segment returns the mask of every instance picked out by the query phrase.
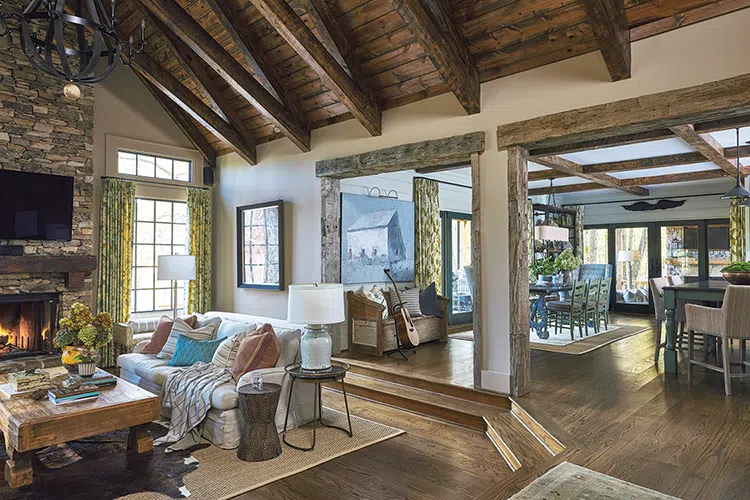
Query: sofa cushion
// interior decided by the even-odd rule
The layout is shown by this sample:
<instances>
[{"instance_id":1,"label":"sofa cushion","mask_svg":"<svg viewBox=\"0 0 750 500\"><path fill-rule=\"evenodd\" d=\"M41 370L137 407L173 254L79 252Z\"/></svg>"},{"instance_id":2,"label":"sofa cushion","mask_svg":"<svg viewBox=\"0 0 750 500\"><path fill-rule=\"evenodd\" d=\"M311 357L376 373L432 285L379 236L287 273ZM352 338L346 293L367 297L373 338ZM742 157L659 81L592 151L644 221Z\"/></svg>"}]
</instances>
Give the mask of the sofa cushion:
<instances>
[{"instance_id":1,"label":"sofa cushion","mask_svg":"<svg viewBox=\"0 0 750 500\"><path fill-rule=\"evenodd\" d=\"M211 363L214 353L223 341L222 339L212 340L199 340L193 339L186 335L178 336L175 352L168 366L190 366L198 362L207 363Z\"/></svg>"},{"instance_id":2,"label":"sofa cushion","mask_svg":"<svg viewBox=\"0 0 750 500\"><path fill-rule=\"evenodd\" d=\"M140 351L144 354L158 354L164 347L171 332L174 323L172 319L165 315L163 315L159 319L148 344ZM181 317L191 328L194 328L197 317L193 315Z\"/></svg>"},{"instance_id":3,"label":"sofa cushion","mask_svg":"<svg viewBox=\"0 0 750 500\"><path fill-rule=\"evenodd\" d=\"M216 339L225 339L244 332L252 332L259 326L254 323L234 321L226 319L222 321L218 328L216 335Z\"/></svg>"},{"instance_id":4,"label":"sofa cushion","mask_svg":"<svg viewBox=\"0 0 750 500\"><path fill-rule=\"evenodd\" d=\"M296 361L299 350L301 334L301 330L297 329L281 328L274 328L275 336L280 348L280 355L275 366L280 367L284 367L293 363Z\"/></svg>"},{"instance_id":5,"label":"sofa cushion","mask_svg":"<svg viewBox=\"0 0 750 500\"><path fill-rule=\"evenodd\" d=\"M248 336L241 342L237 356L234 361L231 371L235 381L239 380L242 375L251 371L264 368L271 368L275 366L280 356L281 349L273 330L271 324L265 324L257 329L253 334Z\"/></svg>"},{"instance_id":6,"label":"sofa cushion","mask_svg":"<svg viewBox=\"0 0 750 500\"><path fill-rule=\"evenodd\" d=\"M177 318L172 328L172 330L163 348L156 356L161 359L170 359L174 354L177 342L177 338L181 335L186 335L191 338L198 340L209 340L213 339L219 323L216 323L199 328L194 329L181 318Z\"/></svg>"},{"instance_id":7,"label":"sofa cushion","mask_svg":"<svg viewBox=\"0 0 750 500\"><path fill-rule=\"evenodd\" d=\"M180 369L177 367L168 367L169 360L156 358L156 355L151 354L147 355L141 354L122 354L117 359L117 363L120 368L133 373L139 377L161 386L169 374Z\"/></svg>"},{"instance_id":8,"label":"sofa cushion","mask_svg":"<svg viewBox=\"0 0 750 500\"><path fill-rule=\"evenodd\" d=\"M237 385L233 382L228 382L216 388L211 395L211 401L212 407L221 410L230 410L236 408L238 405Z\"/></svg>"},{"instance_id":9,"label":"sofa cushion","mask_svg":"<svg viewBox=\"0 0 750 500\"><path fill-rule=\"evenodd\" d=\"M208 326L213 326L216 332L218 329L223 320L221 317L216 316L212 315L200 314L197 317L195 328L202 328Z\"/></svg>"}]
</instances>

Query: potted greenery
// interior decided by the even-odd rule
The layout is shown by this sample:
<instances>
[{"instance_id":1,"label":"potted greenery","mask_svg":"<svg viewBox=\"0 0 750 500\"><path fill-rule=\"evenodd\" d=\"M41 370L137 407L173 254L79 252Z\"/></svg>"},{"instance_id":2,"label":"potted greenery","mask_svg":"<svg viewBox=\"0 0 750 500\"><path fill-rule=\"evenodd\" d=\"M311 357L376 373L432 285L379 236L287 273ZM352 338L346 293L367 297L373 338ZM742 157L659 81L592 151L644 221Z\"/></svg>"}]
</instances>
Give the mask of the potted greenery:
<instances>
[{"instance_id":1,"label":"potted greenery","mask_svg":"<svg viewBox=\"0 0 750 500\"><path fill-rule=\"evenodd\" d=\"M99 313L94 317L88 307L80 303L74 303L71 307L69 314L60 320L59 329L55 337L55 345L63 349L62 360L63 364L69 372L74 373L78 372L81 376L92 376L96 369L96 364L99 360L98 349L106 345L111 341L112 319L109 313Z\"/></svg>"},{"instance_id":2,"label":"potted greenery","mask_svg":"<svg viewBox=\"0 0 750 500\"><path fill-rule=\"evenodd\" d=\"M563 283L567 285L573 281L572 276L572 272L579 268L580 264L579 258L574 254L572 249L569 248L562 251L555 260L554 263L555 269L563 274Z\"/></svg>"},{"instance_id":3,"label":"potted greenery","mask_svg":"<svg viewBox=\"0 0 750 500\"><path fill-rule=\"evenodd\" d=\"M750 262L737 262L724 267L721 271L725 280L734 285L750 285Z\"/></svg>"},{"instance_id":4,"label":"potted greenery","mask_svg":"<svg viewBox=\"0 0 750 500\"><path fill-rule=\"evenodd\" d=\"M555 271L555 266L551 256L534 262L531 266L531 271L537 278L537 284L547 284L551 285Z\"/></svg>"}]
</instances>

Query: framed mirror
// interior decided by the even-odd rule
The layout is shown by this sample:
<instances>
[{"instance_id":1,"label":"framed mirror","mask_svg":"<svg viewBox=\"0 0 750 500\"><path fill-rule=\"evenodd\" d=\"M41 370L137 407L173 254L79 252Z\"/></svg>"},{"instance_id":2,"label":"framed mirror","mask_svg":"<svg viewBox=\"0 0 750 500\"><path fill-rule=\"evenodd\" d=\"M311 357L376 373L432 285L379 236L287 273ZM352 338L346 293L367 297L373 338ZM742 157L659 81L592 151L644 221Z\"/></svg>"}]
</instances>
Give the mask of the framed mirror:
<instances>
[{"instance_id":1,"label":"framed mirror","mask_svg":"<svg viewBox=\"0 0 750 500\"><path fill-rule=\"evenodd\" d=\"M237 279L239 288L247 288L277 290L284 290L284 247L283 200L237 207Z\"/></svg>"}]
</instances>

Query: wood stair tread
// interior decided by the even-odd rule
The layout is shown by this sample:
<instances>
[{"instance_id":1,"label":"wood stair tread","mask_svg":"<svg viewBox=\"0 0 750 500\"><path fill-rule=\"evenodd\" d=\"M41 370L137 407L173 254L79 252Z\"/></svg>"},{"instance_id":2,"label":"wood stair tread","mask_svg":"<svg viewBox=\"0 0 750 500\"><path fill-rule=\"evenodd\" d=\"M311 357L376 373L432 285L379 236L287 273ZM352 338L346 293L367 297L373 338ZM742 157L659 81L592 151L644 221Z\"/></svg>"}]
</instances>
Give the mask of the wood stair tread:
<instances>
[{"instance_id":1,"label":"wood stair tread","mask_svg":"<svg viewBox=\"0 0 750 500\"><path fill-rule=\"evenodd\" d=\"M517 470L521 467L528 467L535 468L549 461L554 456L512 412L494 412L483 417L487 425L487 435L493 441L512 469ZM508 457L506 449L511 451L512 455Z\"/></svg>"}]
</instances>

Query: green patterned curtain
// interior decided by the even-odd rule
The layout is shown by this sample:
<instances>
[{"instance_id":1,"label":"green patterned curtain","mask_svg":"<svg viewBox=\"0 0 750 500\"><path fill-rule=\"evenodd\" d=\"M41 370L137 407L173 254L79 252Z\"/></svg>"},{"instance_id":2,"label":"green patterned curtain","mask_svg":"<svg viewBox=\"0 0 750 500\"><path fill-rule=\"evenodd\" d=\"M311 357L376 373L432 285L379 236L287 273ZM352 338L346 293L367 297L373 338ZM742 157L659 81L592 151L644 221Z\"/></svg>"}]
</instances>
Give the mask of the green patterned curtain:
<instances>
[{"instance_id":1,"label":"green patterned curtain","mask_svg":"<svg viewBox=\"0 0 750 500\"><path fill-rule=\"evenodd\" d=\"M439 184L434 180L415 178L413 184L413 195L415 218L415 283L421 290L435 281L438 294L442 292L441 274L441 223L439 203Z\"/></svg>"},{"instance_id":2,"label":"green patterned curtain","mask_svg":"<svg viewBox=\"0 0 750 500\"><path fill-rule=\"evenodd\" d=\"M102 193L99 228L99 254L97 292L97 312L109 312L115 323L128 321L130 312L130 300L132 253L133 249L135 192L136 186L134 181L120 179L106 178L102 180ZM101 349L101 367L115 367L117 354L113 342Z\"/></svg>"},{"instance_id":3,"label":"green patterned curtain","mask_svg":"<svg viewBox=\"0 0 750 500\"><path fill-rule=\"evenodd\" d=\"M187 196L189 227L189 254L196 256L196 279L189 282L188 295L188 313L198 312L205 313L211 309L212 296L211 287L211 192L207 189L189 187Z\"/></svg>"},{"instance_id":4,"label":"green patterned curtain","mask_svg":"<svg viewBox=\"0 0 750 500\"><path fill-rule=\"evenodd\" d=\"M746 210L739 204L744 200L738 199L732 199L730 206L730 262L743 262L746 260L745 241L745 232Z\"/></svg>"}]
</instances>

